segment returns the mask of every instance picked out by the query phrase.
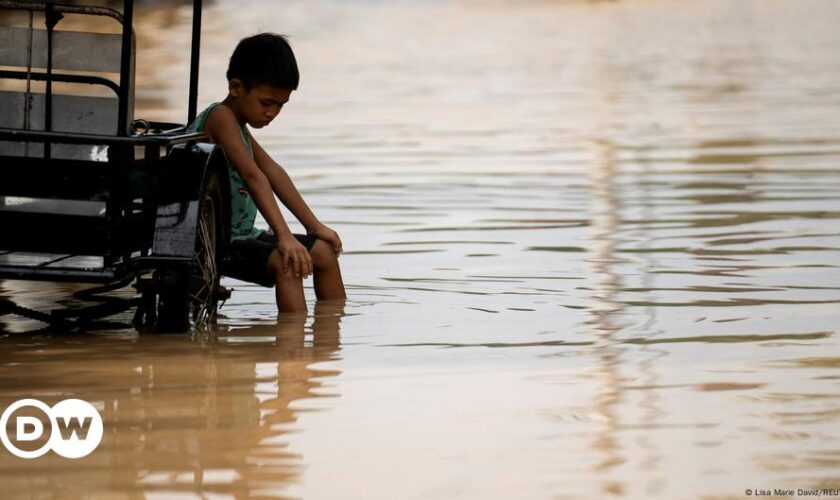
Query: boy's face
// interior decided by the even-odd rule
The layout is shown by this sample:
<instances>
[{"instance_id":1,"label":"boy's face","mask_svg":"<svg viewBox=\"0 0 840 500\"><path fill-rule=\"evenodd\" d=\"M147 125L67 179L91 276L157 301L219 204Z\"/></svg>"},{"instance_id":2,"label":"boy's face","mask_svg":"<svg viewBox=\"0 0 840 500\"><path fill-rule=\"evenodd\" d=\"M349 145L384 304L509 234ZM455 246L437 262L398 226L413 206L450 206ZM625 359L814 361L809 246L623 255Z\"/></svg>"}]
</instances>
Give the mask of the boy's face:
<instances>
[{"instance_id":1,"label":"boy's face","mask_svg":"<svg viewBox=\"0 0 840 500\"><path fill-rule=\"evenodd\" d=\"M240 118L253 128L261 128L267 125L280 113L284 104L288 102L292 91L291 89L281 89L268 84L257 85L246 91L244 87L239 81L234 79L231 83L230 93L234 100Z\"/></svg>"}]
</instances>

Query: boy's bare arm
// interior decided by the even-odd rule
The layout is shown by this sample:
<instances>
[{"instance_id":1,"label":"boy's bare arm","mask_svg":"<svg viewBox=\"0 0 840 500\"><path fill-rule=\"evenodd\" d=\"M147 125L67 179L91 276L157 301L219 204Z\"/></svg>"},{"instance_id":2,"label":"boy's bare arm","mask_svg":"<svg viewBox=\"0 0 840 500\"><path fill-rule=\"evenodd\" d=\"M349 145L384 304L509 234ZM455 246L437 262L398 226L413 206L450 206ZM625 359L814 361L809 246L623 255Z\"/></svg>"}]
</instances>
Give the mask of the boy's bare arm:
<instances>
[{"instance_id":1,"label":"boy's bare arm","mask_svg":"<svg viewBox=\"0 0 840 500\"><path fill-rule=\"evenodd\" d=\"M251 137L256 164L268 180L273 190L284 204L304 226L307 231L312 231L319 222L317 218L305 202L291 179L285 170L268 155L255 139Z\"/></svg>"},{"instance_id":2,"label":"boy's bare arm","mask_svg":"<svg viewBox=\"0 0 840 500\"><path fill-rule=\"evenodd\" d=\"M268 180L272 188L283 203L305 227L308 233L313 234L326 241L332 246L336 253L342 253L342 243L337 233L320 222L306 203L286 171L275 161L268 154L255 139L251 137L256 163Z\"/></svg>"},{"instance_id":3,"label":"boy's bare arm","mask_svg":"<svg viewBox=\"0 0 840 500\"><path fill-rule=\"evenodd\" d=\"M225 106L218 106L209 116L205 126L205 131L212 141L223 147L228 159L243 179L259 211L263 216L278 239L278 249L282 254L284 266L289 266L298 275L308 276L312 271L312 263L308 251L293 236L281 213L274 197L271 184L250 154L242 138L237 120L232 110Z\"/></svg>"}]
</instances>

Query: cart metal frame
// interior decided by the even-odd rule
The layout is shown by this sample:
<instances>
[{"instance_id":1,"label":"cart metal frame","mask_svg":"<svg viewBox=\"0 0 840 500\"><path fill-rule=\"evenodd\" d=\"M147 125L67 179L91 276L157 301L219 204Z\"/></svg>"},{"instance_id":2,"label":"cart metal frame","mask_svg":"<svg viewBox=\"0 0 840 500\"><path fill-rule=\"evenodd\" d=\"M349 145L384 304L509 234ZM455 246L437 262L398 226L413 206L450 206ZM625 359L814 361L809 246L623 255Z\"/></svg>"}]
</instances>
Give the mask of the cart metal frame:
<instances>
[{"instance_id":1,"label":"cart metal frame","mask_svg":"<svg viewBox=\"0 0 840 500\"><path fill-rule=\"evenodd\" d=\"M26 82L24 96L4 94L13 104L0 104L0 116L10 106L7 116L23 114L21 126L0 126L0 279L81 282L100 286L76 294L76 298L98 302L90 306L46 312L32 311L16 304L13 297L0 300L0 315L15 313L57 325L84 328L104 316L137 307L134 323L137 328L179 332L212 321L219 301L227 299L228 292L220 286L216 262L225 255L228 239L229 204L227 164L222 150L206 142L203 135L185 133L185 125L133 120L134 0L124 0L122 12L107 7L66 5L50 1L32 2L0 0L0 10L29 12L29 34L24 46L25 67L17 54L0 46L0 66L22 67L18 70L0 69L0 81ZM56 67L56 57L63 57L62 43L95 43L106 35L56 30L65 14L107 17L121 24L118 83L98 74L80 74L70 61L69 69ZM97 100L56 95L54 85L81 84L104 86L115 93L117 107L114 133L91 133L59 127L62 109L82 107L67 123L80 123L99 112ZM186 124L196 116L200 47L202 0L193 0L189 96ZM125 300L96 296L133 282L140 296ZM25 30L0 26L0 35L17 41ZM32 21L36 12L43 14L46 30L35 31ZM44 94L31 92L32 82L44 82ZM34 71L36 65L45 66L44 71ZM43 104L43 116L36 111ZM103 126L100 119L93 126Z\"/></svg>"}]
</instances>

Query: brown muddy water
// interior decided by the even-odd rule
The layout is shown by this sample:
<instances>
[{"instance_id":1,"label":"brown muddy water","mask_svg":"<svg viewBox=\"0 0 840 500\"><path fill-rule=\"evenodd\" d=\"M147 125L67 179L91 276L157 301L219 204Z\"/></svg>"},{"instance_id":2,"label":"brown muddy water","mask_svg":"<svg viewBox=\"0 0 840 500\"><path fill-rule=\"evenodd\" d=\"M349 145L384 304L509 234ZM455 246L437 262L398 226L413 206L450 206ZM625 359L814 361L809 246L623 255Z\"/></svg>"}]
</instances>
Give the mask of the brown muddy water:
<instances>
[{"instance_id":1,"label":"brown muddy water","mask_svg":"<svg viewBox=\"0 0 840 500\"><path fill-rule=\"evenodd\" d=\"M51 403L72 396L97 404L104 419L105 436L95 453L74 461L51 454L30 461L0 453L0 487L5 497L178 498L275 497L332 499L501 498L746 498L745 491L840 487L840 193L840 3L833 0L732 0L288 2L216 1L206 6L200 106L224 97L226 58L240 37L266 29L290 34L301 65L302 85L276 123L255 135L285 165L320 218L341 232L347 252L341 259L349 296L346 304L316 303L307 317L276 317L272 292L238 282L215 331L189 336L138 335L129 329L72 336L22 335L40 324L3 316L0 404L31 396ZM189 7L160 3L143 7L138 14L138 118L185 119ZM31 307L46 307L65 298L69 286L6 282L0 293Z\"/></svg>"}]
</instances>

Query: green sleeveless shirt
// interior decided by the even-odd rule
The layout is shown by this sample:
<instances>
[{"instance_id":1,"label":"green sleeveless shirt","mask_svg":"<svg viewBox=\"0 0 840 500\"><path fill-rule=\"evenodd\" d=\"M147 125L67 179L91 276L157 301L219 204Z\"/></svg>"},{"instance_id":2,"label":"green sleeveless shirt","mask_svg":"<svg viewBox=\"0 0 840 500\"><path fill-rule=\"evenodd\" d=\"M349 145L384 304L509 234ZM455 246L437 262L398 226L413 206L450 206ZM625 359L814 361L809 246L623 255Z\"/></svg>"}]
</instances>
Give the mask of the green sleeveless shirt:
<instances>
[{"instance_id":1,"label":"green sleeveless shirt","mask_svg":"<svg viewBox=\"0 0 840 500\"><path fill-rule=\"evenodd\" d=\"M257 211L257 207L244 182L234 166L228 161L228 168L231 202L231 240L253 239L260 235L262 231L253 227ZM217 102L210 105L196 117L194 121L187 127L186 132L203 132L208 118L212 111L221 104ZM240 134L249 152L253 158L253 148L250 137L245 126L240 125Z\"/></svg>"}]
</instances>

